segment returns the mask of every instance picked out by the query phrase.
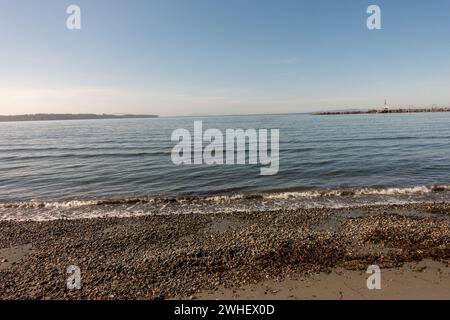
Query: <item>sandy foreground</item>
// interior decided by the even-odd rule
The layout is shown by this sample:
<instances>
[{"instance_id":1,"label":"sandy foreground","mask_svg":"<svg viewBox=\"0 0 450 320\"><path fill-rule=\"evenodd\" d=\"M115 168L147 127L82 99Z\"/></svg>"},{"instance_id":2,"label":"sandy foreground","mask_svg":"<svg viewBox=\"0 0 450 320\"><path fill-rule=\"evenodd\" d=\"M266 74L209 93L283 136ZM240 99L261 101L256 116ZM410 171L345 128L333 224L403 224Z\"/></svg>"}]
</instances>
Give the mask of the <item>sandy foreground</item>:
<instances>
[{"instance_id":1,"label":"sandy foreground","mask_svg":"<svg viewBox=\"0 0 450 320\"><path fill-rule=\"evenodd\" d=\"M253 299L450 299L450 203L440 203L335 209L308 209L218 214L198 214L146 216L131 218L110 218L37 222L0 222L0 299ZM368 290L366 269L374 263L381 268L382 290ZM67 267L76 265L81 269L82 290L68 290L67 285Z\"/></svg>"},{"instance_id":2,"label":"sandy foreground","mask_svg":"<svg viewBox=\"0 0 450 320\"><path fill-rule=\"evenodd\" d=\"M450 269L448 264L431 260L426 260L415 263L408 263L401 267L381 270L381 290L369 290L366 283L370 275L362 271L345 270L340 268L334 269L329 273L322 273L305 277L299 276L290 277L281 281L263 281L257 284L245 286L238 289L221 289L208 292L203 292L194 297L198 299L215 300L233 300L237 299L250 300L317 300L321 299L330 300L450 300Z\"/></svg>"}]
</instances>

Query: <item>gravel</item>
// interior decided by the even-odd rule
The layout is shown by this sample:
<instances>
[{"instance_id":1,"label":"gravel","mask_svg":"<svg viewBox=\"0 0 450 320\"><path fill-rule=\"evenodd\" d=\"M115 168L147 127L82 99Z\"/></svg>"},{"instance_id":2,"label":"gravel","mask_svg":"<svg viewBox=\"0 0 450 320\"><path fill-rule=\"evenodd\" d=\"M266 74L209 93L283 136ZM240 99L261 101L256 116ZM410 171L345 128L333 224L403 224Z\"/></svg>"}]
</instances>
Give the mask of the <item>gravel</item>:
<instances>
[{"instance_id":1,"label":"gravel","mask_svg":"<svg viewBox=\"0 0 450 320\"><path fill-rule=\"evenodd\" d=\"M223 287L234 288L268 279L280 280L289 276L306 275L319 272L330 272L334 267L362 270L375 263L383 268L400 266L405 263L430 258L446 262L450 257L450 203L423 204L367 207L361 208L280 210L268 212L167 215L126 218L105 218L35 222L0 222L0 249L27 246L32 247L23 259L0 271L0 299L163 299L183 297L195 297L196 293ZM82 290L68 290L66 283L69 276L66 271L69 265L76 265L81 269Z\"/></svg>"}]
</instances>

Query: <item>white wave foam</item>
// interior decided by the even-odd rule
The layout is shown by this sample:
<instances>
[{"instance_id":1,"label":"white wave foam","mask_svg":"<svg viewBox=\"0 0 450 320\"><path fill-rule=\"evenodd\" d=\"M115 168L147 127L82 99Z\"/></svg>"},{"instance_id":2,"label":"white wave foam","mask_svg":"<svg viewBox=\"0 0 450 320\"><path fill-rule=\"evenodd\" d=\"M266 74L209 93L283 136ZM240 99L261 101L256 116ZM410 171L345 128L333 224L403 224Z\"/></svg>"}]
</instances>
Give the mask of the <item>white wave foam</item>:
<instances>
[{"instance_id":1,"label":"white wave foam","mask_svg":"<svg viewBox=\"0 0 450 320\"><path fill-rule=\"evenodd\" d=\"M424 195L432 193L445 192L450 191L450 186L444 185L440 186L421 186L398 188L369 188L347 189L316 190L297 192L289 192L267 193L248 195L241 194L231 195L222 195L202 197L197 197L165 198L164 197L130 198L102 200L85 200L53 201L47 202L34 200L26 202L12 202L0 203L0 209L4 210L13 209L73 209L86 207L103 206L112 206L141 204L154 205L169 203L174 203L191 205L195 203L228 203L239 202L242 200L256 201L287 200L294 200L304 201L310 199L332 199L337 203L345 203L345 199L355 200L360 197L383 196L397 196L402 197L410 195Z\"/></svg>"},{"instance_id":2,"label":"white wave foam","mask_svg":"<svg viewBox=\"0 0 450 320\"><path fill-rule=\"evenodd\" d=\"M388 188L371 188L349 189L340 189L321 191L290 192L272 193L264 196L264 198L271 199L279 199L302 198L313 198L324 197L345 196L380 195L390 196L388 195L404 195L425 194L439 191L441 192L450 191L450 186L416 186L414 187L394 188L396 187Z\"/></svg>"},{"instance_id":3,"label":"white wave foam","mask_svg":"<svg viewBox=\"0 0 450 320\"><path fill-rule=\"evenodd\" d=\"M86 201L80 200L76 200L60 202L55 201L53 202L45 202L32 200L28 202L18 202L0 203L0 208L13 208L17 209L50 208L74 208L86 206L98 205L101 201L93 200Z\"/></svg>"}]
</instances>

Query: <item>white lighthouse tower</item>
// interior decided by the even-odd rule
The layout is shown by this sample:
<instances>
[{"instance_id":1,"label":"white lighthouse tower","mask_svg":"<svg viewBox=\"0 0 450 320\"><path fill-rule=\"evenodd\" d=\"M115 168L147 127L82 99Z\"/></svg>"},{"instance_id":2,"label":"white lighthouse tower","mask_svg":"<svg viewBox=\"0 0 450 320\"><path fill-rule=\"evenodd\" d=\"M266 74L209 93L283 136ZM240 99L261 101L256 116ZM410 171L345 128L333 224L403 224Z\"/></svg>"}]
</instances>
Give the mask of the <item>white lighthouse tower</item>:
<instances>
[{"instance_id":1,"label":"white lighthouse tower","mask_svg":"<svg viewBox=\"0 0 450 320\"><path fill-rule=\"evenodd\" d=\"M380 112L387 112L389 111L389 107L387 103L387 101L385 98L384 104L381 109Z\"/></svg>"}]
</instances>

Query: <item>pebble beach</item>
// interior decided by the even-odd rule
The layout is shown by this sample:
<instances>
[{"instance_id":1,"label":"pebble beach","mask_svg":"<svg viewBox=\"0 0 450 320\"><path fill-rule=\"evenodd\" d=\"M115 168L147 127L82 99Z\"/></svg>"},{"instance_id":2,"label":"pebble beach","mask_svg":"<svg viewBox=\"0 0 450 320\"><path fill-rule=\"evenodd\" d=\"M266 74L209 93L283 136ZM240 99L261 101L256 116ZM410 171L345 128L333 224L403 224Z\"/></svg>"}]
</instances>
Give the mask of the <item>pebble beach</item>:
<instances>
[{"instance_id":1,"label":"pebble beach","mask_svg":"<svg viewBox=\"0 0 450 320\"><path fill-rule=\"evenodd\" d=\"M233 290L267 281L280 281L298 276L307 277L322 273L332 273L338 268L345 270L365 271L369 265L375 264L384 269L398 268L408 263L418 262L427 259L448 265L450 257L450 202L371 206L351 208L279 209L281 210L226 213L190 213L179 215L159 215L119 218L102 218L44 221L0 221L0 299L194 299L203 292L213 293L225 289ZM82 290L68 290L66 268L72 264L81 269Z\"/></svg>"}]
</instances>

